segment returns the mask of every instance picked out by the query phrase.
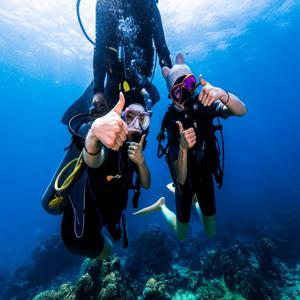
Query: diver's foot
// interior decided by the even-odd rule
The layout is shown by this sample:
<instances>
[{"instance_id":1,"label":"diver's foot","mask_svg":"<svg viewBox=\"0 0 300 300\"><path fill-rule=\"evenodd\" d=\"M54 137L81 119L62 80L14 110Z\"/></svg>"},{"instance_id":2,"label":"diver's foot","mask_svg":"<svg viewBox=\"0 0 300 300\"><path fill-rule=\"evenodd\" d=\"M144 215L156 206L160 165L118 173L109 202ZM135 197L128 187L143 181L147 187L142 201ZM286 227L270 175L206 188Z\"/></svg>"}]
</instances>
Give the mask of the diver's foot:
<instances>
[{"instance_id":1,"label":"diver's foot","mask_svg":"<svg viewBox=\"0 0 300 300\"><path fill-rule=\"evenodd\" d=\"M192 200L192 201L195 206L198 202L197 196L198 195L194 194Z\"/></svg>"},{"instance_id":2,"label":"diver's foot","mask_svg":"<svg viewBox=\"0 0 300 300\"><path fill-rule=\"evenodd\" d=\"M138 211L133 213L133 215L142 216L151 213L155 211L161 210L161 208L164 204L165 206L165 198L163 197L161 197L158 201L153 204L152 205Z\"/></svg>"}]
</instances>

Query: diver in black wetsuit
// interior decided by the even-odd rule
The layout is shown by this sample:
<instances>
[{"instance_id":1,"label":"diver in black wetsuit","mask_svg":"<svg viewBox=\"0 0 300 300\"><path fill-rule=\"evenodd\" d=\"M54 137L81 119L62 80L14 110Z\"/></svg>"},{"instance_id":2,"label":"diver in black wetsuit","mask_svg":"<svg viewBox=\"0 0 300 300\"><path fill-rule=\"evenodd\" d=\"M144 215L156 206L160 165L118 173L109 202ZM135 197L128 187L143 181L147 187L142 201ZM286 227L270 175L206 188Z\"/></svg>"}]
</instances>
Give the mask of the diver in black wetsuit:
<instances>
[{"instance_id":1,"label":"diver in black wetsuit","mask_svg":"<svg viewBox=\"0 0 300 300\"><path fill-rule=\"evenodd\" d=\"M149 89L149 78L152 74L154 53L153 40L159 57L160 66L172 67L169 50L166 43L160 14L155 0L98 0L96 8L96 40L93 63L94 73L94 101L105 97L110 107L113 106L118 98L119 91L123 90L126 100L126 106L134 102L138 102L144 105L143 98L140 91L143 88ZM107 80L105 85L105 78L107 75Z\"/></svg>"},{"instance_id":2,"label":"diver in black wetsuit","mask_svg":"<svg viewBox=\"0 0 300 300\"><path fill-rule=\"evenodd\" d=\"M173 103L164 117L162 131L167 130L168 145L165 150L167 155L168 165L175 187L176 216L165 204L165 197L161 198L154 204L133 214L141 216L154 211L160 210L165 218L177 235L178 239L183 240L186 236L190 218L191 208L193 203L203 223L206 234L210 237L214 237L216 230L216 211L213 176L220 186L222 179L222 172L214 133L216 129L212 120L217 117L227 118L231 116L243 116L247 110L245 106L239 98L233 94L212 85L199 77L202 88L200 95L195 95L197 84L196 79L191 70L185 63L183 55L179 54L176 58L176 63L172 69L164 67L162 71Z\"/></svg>"},{"instance_id":3,"label":"diver in black wetsuit","mask_svg":"<svg viewBox=\"0 0 300 300\"><path fill-rule=\"evenodd\" d=\"M154 85L149 83L149 78L153 72L154 45L159 58L159 63L161 67L165 66L172 67L169 50L166 44L160 13L155 0L98 0L96 7L96 38L93 63L94 73L94 81L92 81L82 96L75 101L67 110L62 118L62 123L67 125L71 118L81 113L89 113L92 105L96 103L107 103L107 111L115 104L118 98L118 92L122 89L126 98L126 107L131 103L139 102L144 105L142 97L140 92L142 88L146 89L150 95L153 105L160 100L159 92Z\"/></svg>"},{"instance_id":4,"label":"diver in black wetsuit","mask_svg":"<svg viewBox=\"0 0 300 300\"><path fill-rule=\"evenodd\" d=\"M121 94L119 102L112 111L106 115L95 120L85 140L83 155L87 168L70 190L63 210L64 214L61 227L62 238L66 247L73 253L92 258L98 258L102 259L110 255L112 250L112 240L117 242L123 235L123 247L127 247L127 239L124 213L127 207L129 188L140 189L132 184L133 174L136 173L141 186L147 190L150 186L150 173L144 158L143 151L144 138L150 123L150 114L139 104L131 104L122 112L125 102L124 96ZM101 233L103 227L105 226L111 238ZM133 206L137 205L133 200Z\"/></svg>"}]
</instances>

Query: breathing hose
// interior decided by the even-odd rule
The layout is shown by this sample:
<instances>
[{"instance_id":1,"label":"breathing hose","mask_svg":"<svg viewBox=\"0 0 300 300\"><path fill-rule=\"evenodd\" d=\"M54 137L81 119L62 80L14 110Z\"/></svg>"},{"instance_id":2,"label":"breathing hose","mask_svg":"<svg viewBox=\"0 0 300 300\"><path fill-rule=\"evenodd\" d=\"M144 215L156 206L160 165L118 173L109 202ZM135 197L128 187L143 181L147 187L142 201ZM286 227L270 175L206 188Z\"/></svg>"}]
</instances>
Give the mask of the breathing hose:
<instances>
[{"instance_id":1,"label":"breathing hose","mask_svg":"<svg viewBox=\"0 0 300 300\"><path fill-rule=\"evenodd\" d=\"M84 35L87 39L92 45L95 45L95 42L90 38L85 29L82 22L80 14L80 6L81 0L77 0L76 8L77 18L82 31Z\"/></svg>"}]
</instances>

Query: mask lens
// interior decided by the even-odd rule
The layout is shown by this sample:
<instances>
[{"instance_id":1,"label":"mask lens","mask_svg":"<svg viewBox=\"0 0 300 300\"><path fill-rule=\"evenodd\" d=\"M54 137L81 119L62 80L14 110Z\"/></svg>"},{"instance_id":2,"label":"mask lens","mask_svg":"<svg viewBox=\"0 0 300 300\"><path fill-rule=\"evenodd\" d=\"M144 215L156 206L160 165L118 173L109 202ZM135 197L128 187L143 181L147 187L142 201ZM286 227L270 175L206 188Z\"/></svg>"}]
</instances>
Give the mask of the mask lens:
<instances>
[{"instance_id":1,"label":"mask lens","mask_svg":"<svg viewBox=\"0 0 300 300\"><path fill-rule=\"evenodd\" d=\"M149 127L150 123L150 117L148 113L146 112L137 111L128 109L129 110L125 110L125 120L126 124L130 127L138 118L140 126L142 130L145 130Z\"/></svg>"},{"instance_id":2,"label":"mask lens","mask_svg":"<svg viewBox=\"0 0 300 300\"><path fill-rule=\"evenodd\" d=\"M181 98L182 94L181 87L180 85L176 85L178 86L174 86L171 91L171 95L172 99L176 102L179 102Z\"/></svg>"},{"instance_id":3,"label":"mask lens","mask_svg":"<svg viewBox=\"0 0 300 300\"><path fill-rule=\"evenodd\" d=\"M132 122L135 117L135 116L132 111L128 110L125 115L125 121L128 125L129 124Z\"/></svg>"},{"instance_id":4,"label":"mask lens","mask_svg":"<svg viewBox=\"0 0 300 300\"><path fill-rule=\"evenodd\" d=\"M150 120L150 116L148 115L140 115L140 124L143 130L147 130L148 126L149 128Z\"/></svg>"},{"instance_id":5,"label":"mask lens","mask_svg":"<svg viewBox=\"0 0 300 300\"><path fill-rule=\"evenodd\" d=\"M184 80L182 84L183 84L183 85L188 91L193 92L195 90L196 86L196 80L194 76L190 76L188 77Z\"/></svg>"}]
</instances>

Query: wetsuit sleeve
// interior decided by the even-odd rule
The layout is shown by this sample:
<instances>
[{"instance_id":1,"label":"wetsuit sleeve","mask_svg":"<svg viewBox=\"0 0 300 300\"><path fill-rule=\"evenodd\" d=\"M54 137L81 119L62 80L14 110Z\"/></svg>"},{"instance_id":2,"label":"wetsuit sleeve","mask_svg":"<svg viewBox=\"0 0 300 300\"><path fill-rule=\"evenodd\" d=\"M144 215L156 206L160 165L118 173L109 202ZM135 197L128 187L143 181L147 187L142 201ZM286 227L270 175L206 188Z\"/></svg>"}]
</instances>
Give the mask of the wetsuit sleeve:
<instances>
[{"instance_id":1,"label":"wetsuit sleeve","mask_svg":"<svg viewBox=\"0 0 300 300\"><path fill-rule=\"evenodd\" d=\"M104 11L105 4L103 0L98 0L96 6L96 38L95 42L93 62L94 80L94 94L99 92L104 93L104 83L106 72L106 61L105 56L106 42L105 21L106 23L105 16L105 9Z\"/></svg>"},{"instance_id":2,"label":"wetsuit sleeve","mask_svg":"<svg viewBox=\"0 0 300 300\"><path fill-rule=\"evenodd\" d=\"M170 68L172 67L172 64L168 47L166 43L165 38L162 22L160 13L156 4L154 4L154 31L153 36L155 45L159 58L159 62L161 67L166 66Z\"/></svg>"},{"instance_id":3,"label":"wetsuit sleeve","mask_svg":"<svg viewBox=\"0 0 300 300\"><path fill-rule=\"evenodd\" d=\"M213 103L216 114L216 117L220 117L226 119L230 116L232 116L234 115L227 106L222 103L221 100L218 100Z\"/></svg>"}]
</instances>

